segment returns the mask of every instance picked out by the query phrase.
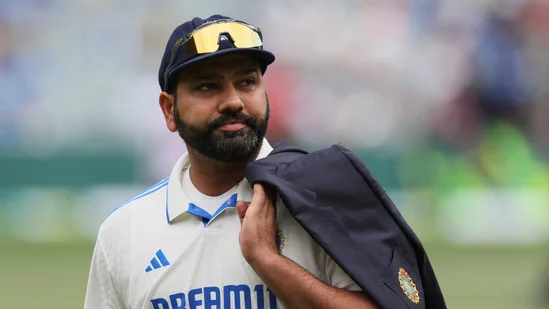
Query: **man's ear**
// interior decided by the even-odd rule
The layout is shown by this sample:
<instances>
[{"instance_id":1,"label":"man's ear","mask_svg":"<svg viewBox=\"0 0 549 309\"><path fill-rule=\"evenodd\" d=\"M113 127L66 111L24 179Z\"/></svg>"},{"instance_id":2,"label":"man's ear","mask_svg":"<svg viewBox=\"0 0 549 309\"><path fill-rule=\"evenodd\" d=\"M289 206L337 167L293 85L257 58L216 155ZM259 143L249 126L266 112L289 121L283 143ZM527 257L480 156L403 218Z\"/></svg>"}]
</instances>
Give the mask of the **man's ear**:
<instances>
[{"instance_id":1,"label":"man's ear","mask_svg":"<svg viewBox=\"0 0 549 309\"><path fill-rule=\"evenodd\" d=\"M159 104L163 113L166 123L168 129L172 132L176 132L177 130L175 122L175 118L178 115L174 115L174 104L176 104L175 99L173 95L166 92L161 92L159 96Z\"/></svg>"}]
</instances>

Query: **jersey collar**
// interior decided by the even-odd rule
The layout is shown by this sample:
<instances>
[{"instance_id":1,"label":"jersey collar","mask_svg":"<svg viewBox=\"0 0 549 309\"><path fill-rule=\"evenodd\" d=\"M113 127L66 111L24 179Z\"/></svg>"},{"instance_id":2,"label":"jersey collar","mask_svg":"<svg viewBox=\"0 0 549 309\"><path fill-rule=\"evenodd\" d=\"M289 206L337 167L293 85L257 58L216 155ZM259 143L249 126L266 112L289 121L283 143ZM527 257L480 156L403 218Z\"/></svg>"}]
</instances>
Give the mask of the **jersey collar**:
<instances>
[{"instance_id":1,"label":"jersey collar","mask_svg":"<svg viewBox=\"0 0 549 309\"><path fill-rule=\"evenodd\" d=\"M166 192L166 218L168 223L170 223L175 219L189 210L189 200L184 191L182 183L183 179L183 171L190 166L189 158L187 152L179 158L171 172ZM237 199L243 201L250 202L253 193L246 179L239 185L237 192ZM264 139L257 159L266 158L273 149L267 140Z\"/></svg>"}]
</instances>

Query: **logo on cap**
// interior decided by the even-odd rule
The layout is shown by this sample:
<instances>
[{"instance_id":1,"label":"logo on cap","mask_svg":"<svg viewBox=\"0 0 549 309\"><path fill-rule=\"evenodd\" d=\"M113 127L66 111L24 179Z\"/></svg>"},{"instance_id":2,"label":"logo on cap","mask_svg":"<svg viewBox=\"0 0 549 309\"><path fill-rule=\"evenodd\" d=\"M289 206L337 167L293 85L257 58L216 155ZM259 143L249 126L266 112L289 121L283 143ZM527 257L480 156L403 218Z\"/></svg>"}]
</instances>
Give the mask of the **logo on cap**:
<instances>
[{"instance_id":1,"label":"logo on cap","mask_svg":"<svg viewBox=\"0 0 549 309\"><path fill-rule=\"evenodd\" d=\"M415 284L412 279L406 271L402 268L399 269L398 277L400 284L401 287L404 293L413 303L417 304L421 301L420 300L419 294Z\"/></svg>"},{"instance_id":2,"label":"logo on cap","mask_svg":"<svg viewBox=\"0 0 549 309\"><path fill-rule=\"evenodd\" d=\"M218 45L224 44L224 46L228 47L225 44L229 44L230 46L235 47L234 44L235 41L229 32L220 32L218 38Z\"/></svg>"}]
</instances>

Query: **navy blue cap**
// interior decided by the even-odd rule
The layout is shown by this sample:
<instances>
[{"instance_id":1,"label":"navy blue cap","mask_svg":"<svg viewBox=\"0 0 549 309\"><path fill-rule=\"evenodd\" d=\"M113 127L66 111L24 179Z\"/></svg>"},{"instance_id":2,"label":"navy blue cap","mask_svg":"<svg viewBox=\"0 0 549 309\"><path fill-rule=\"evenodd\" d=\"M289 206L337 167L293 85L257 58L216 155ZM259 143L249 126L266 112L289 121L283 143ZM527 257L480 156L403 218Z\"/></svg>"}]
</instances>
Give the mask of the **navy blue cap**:
<instances>
[{"instance_id":1,"label":"navy blue cap","mask_svg":"<svg viewBox=\"0 0 549 309\"><path fill-rule=\"evenodd\" d=\"M167 43L159 70L158 77L159 84L162 91L171 92L170 86L172 86L173 78L176 74L189 65L205 59L222 55L233 54L240 54L247 55L257 60L261 67L262 73L265 73L267 66L274 62L275 56L270 52L263 49L263 47L251 48L237 48L233 45L227 46L222 46L215 52L203 54L188 54L185 48L176 48L176 55L172 55L173 46L176 44L176 41L186 36L205 23L220 20L235 20L232 18L220 15L212 15L206 19L202 19L197 17L178 26L172 33ZM172 56L174 56L171 65Z\"/></svg>"}]
</instances>

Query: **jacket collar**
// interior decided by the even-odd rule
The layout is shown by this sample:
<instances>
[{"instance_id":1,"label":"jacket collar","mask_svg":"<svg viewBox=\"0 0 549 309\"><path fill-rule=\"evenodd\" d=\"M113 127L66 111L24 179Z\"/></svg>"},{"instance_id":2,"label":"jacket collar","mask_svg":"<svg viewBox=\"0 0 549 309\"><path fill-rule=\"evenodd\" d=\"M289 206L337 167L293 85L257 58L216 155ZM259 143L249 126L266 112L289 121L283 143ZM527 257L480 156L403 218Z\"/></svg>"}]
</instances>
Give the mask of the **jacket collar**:
<instances>
[{"instance_id":1,"label":"jacket collar","mask_svg":"<svg viewBox=\"0 0 549 309\"><path fill-rule=\"evenodd\" d=\"M188 153L184 153L177 161L171 172L166 192L166 218L168 223L170 223L176 218L187 212L189 209L189 200L183 189L182 180L183 182L183 171L191 166L190 165ZM250 202L253 194L253 190L245 178L238 187L237 192L237 200L241 200L246 202ZM256 160L257 160L267 157L273 149L267 140L264 138L260 151Z\"/></svg>"},{"instance_id":2,"label":"jacket collar","mask_svg":"<svg viewBox=\"0 0 549 309\"><path fill-rule=\"evenodd\" d=\"M292 152L296 152L305 154L308 153L304 150L295 146L290 143L286 141L282 141L278 143L277 143L274 148L270 153L270 155L273 155L281 153Z\"/></svg>"}]
</instances>

